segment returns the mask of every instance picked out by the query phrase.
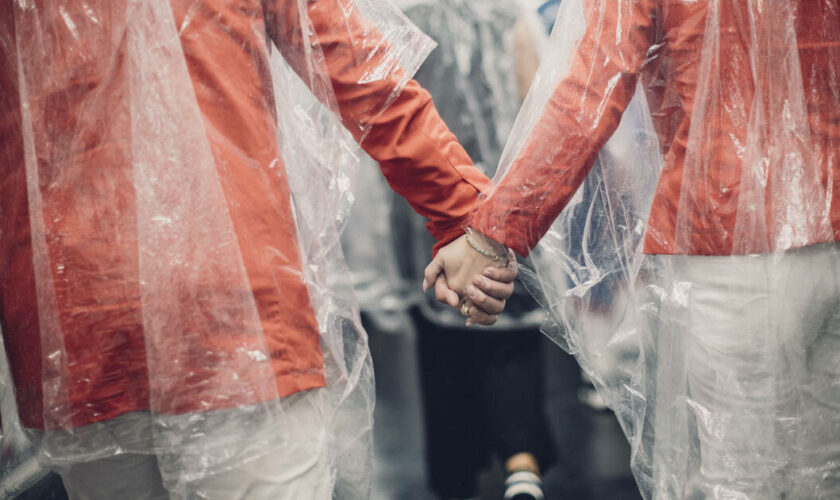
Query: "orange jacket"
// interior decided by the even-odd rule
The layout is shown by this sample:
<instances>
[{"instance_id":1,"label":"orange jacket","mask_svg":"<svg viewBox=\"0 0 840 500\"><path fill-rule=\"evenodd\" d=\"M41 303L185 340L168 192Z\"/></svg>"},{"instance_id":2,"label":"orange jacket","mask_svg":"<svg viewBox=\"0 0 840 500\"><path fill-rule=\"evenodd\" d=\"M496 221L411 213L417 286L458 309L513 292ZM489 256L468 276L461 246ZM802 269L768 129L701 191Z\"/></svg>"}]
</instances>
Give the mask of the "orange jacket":
<instances>
[{"instance_id":1,"label":"orange jacket","mask_svg":"<svg viewBox=\"0 0 840 500\"><path fill-rule=\"evenodd\" d=\"M103 37L79 40L69 25L44 35L49 65L24 59L18 69L16 41L13 1L0 4L0 251L0 306L3 330L23 423L29 427L42 427L42 361L25 170L21 106L18 84L21 68L29 78L43 78L46 84L27 89L43 200L43 216L61 327L67 351L68 371L65 384L73 425L82 425L149 408L149 376L145 358L130 155L130 124L125 118L128 78L124 78L125 27L107 22L124 17L122 3L99 0L78 3L35 0L35 9L43 24L96 20ZM301 262L285 176L267 173L282 159L277 143L266 36L271 37L294 69L304 68L296 0L226 2L221 0L171 0L182 47L225 193L251 287L246 293L254 296L274 368L279 396L325 385L318 329L306 285L301 280ZM381 42L379 32L370 32L363 19L349 17L341 33L329 33L327 20L343 14L340 0L308 1L308 14L323 50L343 123L358 137L361 122L372 126L362 146L378 162L390 185L430 221L429 228L441 244L456 237L488 181L476 168L439 117L428 93L412 80L382 114L369 117L365 111L391 95L401 75L358 84L382 56L380 52L354 53L347 37L369 40L371 49ZM181 380L171 390L194 395L177 413L260 402L234 393L215 397L213 384L201 384L219 367L206 367L197 359L190 380ZM106 104L94 115L82 105L91 92L100 92L97 102ZM207 350L223 350L235 333L222 331ZM118 199L107 198L117 184ZM202 406L201 401L215 401L215 407ZM225 286L208 278L207 286Z\"/></svg>"},{"instance_id":2,"label":"orange jacket","mask_svg":"<svg viewBox=\"0 0 840 500\"><path fill-rule=\"evenodd\" d=\"M645 240L645 253L721 255L762 252L782 247L786 208L770 194L779 186L766 186L766 235L758 234L743 247L734 247L737 216L748 125L756 90L749 55L759 50L750 38L746 0L722 0L719 16L719 67L713 66L714 75L702 74L700 67L710 0L584 0L587 28L572 57L568 75L559 83L511 169L470 220L473 227L527 256L577 190L594 163L600 149L615 130L641 78L664 162L651 208ZM794 21L801 74L788 76L802 81L810 135L809 149L818 168L820 189L829 194L831 227L822 232L805 228L812 236L804 244L840 239L840 101L836 95L840 79L840 7L837 0L802 0L773 5L792 5L796 10ZM703 124L691 124L698 85L708 85ZM690 134L702 139L694 151L704 166L685 173ZM765 127L790 118L780 114L766 117ZM677 239L678 231L689 236L681 244ZM820 195L805 203L820 203Z\"/></svg>"}]
</instances>

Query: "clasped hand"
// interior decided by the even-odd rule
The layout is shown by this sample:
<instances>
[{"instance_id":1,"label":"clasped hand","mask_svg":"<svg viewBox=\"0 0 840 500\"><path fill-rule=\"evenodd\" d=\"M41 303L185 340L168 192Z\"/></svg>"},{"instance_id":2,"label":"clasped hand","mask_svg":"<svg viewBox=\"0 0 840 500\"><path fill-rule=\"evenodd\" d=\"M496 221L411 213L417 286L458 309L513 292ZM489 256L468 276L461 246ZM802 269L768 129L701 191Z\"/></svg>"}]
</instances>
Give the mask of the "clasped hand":
<instances>
[{"instance_id":1,"label":"clasped hand","mask_svg":"<svg viewBox=\"0 0 840 500\"><path fill-rule=\"evenodd\" d=\"M460 311L467 319L467 327L473 324L490 325L495 323L499 314L504 310L506 300L512 295L514 287L513 283L517 274L517 265L514 253L486 237L480 236L502 248L506 258L495 260L479 252L467 240L465 234L441 249L425 270L423 286L424 291L434 285L435 299Z\"/></svg>"}]
</instances>

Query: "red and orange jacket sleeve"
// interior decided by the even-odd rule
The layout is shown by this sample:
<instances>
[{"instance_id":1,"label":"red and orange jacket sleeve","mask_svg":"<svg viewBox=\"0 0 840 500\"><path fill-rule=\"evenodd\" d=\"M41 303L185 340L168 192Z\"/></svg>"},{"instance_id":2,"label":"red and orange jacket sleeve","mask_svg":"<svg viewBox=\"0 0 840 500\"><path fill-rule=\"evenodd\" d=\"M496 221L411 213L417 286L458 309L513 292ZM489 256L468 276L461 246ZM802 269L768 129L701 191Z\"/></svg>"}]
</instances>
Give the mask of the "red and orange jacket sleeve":
<instances>
[{"instance_id":1,"label":"red and orange jacket sleeve","mask_svg":"<svg viewBox=\"0 0 840 500\"><path fill-rule=\"evenodd\" d=\"M617 127L623 113L634 94L638 74L643 65L654 35L655 9L651 0L632 1L622 0L591 1L584 0L585 32L571 59L568 75L558 84L523 147L507 173L471 218L470 226L526 256L533 249L574 194L593 166L598 153Z\"/></svg>"},{"instance_id":2,"label":"red and orange jacket sleeve","mask_svg":"<svg viewBox=\"0 0 840 500\"><path fill-rule=\"evenodd\" d=\"M437 248L460 235L467 218L477 205L479 193L489 187L489 180L474 167L469 157L437 113L429 93L412 79L399 90L405 79L405 73L397 67L371 78L373 71L394 64L382 58L388 57L381 33L354 10L349 11L340 0L308 0L308 12L318 44L323 52L327 71L332 84L343 123L370 156L378 161L390 186L408 201L418 213L430 219L427 226L438 242ZM269 31L286 59L299 74L307 61L303 54L304 41L299 32L298 0L273 0L266 3L266 17ZM286 18L295 22L285 23Z\"/></svg>"}]
</instances>

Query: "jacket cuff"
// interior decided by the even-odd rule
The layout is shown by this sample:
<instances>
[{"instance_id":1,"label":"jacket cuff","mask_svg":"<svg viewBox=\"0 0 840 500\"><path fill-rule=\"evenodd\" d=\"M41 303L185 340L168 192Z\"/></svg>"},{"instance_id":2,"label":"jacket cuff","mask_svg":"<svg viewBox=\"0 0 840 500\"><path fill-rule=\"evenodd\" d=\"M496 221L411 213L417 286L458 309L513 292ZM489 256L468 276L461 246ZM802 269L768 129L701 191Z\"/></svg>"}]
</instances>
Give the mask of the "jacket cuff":
<instances>
[{"instance_id":1,"label":"jacket cuff","mask_svg":"<svg viewBox=\"0 0 840 500\"><path fill-rule=\"evenodd\" d=\"M496 214L488 210L488 205L485 203L469 216L464 227L469 226L494 240L503 244L512 249L518 254L523 257L527 257L530 253L533 247L529 242L530 241L523 232L518 230L515 226L509 223L505 214Z\"/></svg>"},{"instance_id":2,"label":"jacket cuff","mask_svg":"<svg viewBox=\"0 0 840 500\"><path fill-rule=\"evenodd\" d=\"M465 233L469 216L467 215L444 222L427 222L426 227L432 235L437 241L433 248L432 252L434 257L440 249L453 241Z\"/></svg>"}]
</instances>

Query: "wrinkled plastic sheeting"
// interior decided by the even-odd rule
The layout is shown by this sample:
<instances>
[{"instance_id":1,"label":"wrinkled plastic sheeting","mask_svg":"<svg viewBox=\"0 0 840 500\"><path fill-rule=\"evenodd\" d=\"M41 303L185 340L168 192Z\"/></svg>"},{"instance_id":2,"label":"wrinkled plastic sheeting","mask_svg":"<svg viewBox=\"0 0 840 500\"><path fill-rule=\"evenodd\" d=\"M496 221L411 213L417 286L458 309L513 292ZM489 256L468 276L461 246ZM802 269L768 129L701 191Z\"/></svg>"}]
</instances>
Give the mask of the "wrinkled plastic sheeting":
<instances>
[{"instance_id":1,"label":"wrinkled plastic sheeting","mask_svg":"<svg viewBox=\"0 0 840 500\"><path fill-rule=\"evenodd\" d=\"M361 311L367 314L380 330L397 333L406 331L405 326L409 320L406 314L411 304L409 297L415 295L409 292L418 286L401 278L395 250L396 236L392 234L391 224L392 216L391 205L392 193L373 159L366 157L353 179L355 187L353 192L356 197L341 236L343 249Z\"/></svg>"},{"instance_id":2,"label":"wrinkled plastic sheeting","mask_svg":"<svg viewBox=\"0 0 840 500\"><path fill-rule=\"evenodd\" d=\"M19 494L49 473L47 469L39 466L35 457L37 453L37 447L27 439L21 427L17 412L12 381L3 343L0 340L0 422L2 426L0 430L0 495L7 497L14 497Z\"/></svg>"},{"instance_id":3,"label":"wrinkled plastic sheeting","mask_svg":"<svg viewBox=\"0 0 840 500\"><path fill-rule=\"evenodd\" d=\"M405 10L410 19L439 44L439 48L432 53L417 75L418 80L432 94L443 118L473 160L487 176L493 174L506 139L513 124L519 104L516 80L514 26L524 9L518 2L500 2L489 0L466 2L455 0L412 0L407 3Z\"/></svg>"},{"instance_id":4,"label":"wrinkled plastic sheeting","mask_svg":"<svg viewBox=\"0 0 840 500\"><path fill-rule=\"evenodd\" d=\"M49 464L65 465L126 452L158 454L162 471L180 485L276 450L299 430L288 424L259 313L240 247L240 235L234 223L217 159L220 147L216 131L205 123L188 69L189 56L178 37L188 24L207 14L203 2L37 2L20 0L9 7L12 30L0 35L20 96L25 175L42 356L43 400L42 430L33 431ZM250 28L258 43L243 46L246 51L267 51L281 157L271 164L271 173L290 185L291 192L275 191L268 203L291 207L302 264L282 261L273 276L292 275L306 286L319 331L327 387L303 394L318 411L315 434L326 434L330 449L328 478L340 498L365 497L370 478L373 390L370 357L338 243L339 228L352 196L351 182L367 123L356 122L351 134L341 125L323 43L349 42L350 72L365 64L358 85L392 77L400 81L364 115L377 116L396 96L431 49L431 42L388 3L376 0L338 1L332 17L310 20L311 1L276 2L298 16L282 19L286 45L267 47L260 2ZM85 337L70 336L56 298L79 273L96 278L103 289L120 295L120 279L140 289L139 317L131 317L115 334L115 346L133 334L146 358L100 368L99 379L76 380L78 360L72 357ZM125 369L134 369L149 391L135 397L147 400L149 411L136 412L128 423L98 415L79 416L69 388L99 383ZM101 244L114 246L110 261L89 262L86 269L68 269L53 243L74 238L61 230L63 219L86 218L103 224L127 222L136 226L134 240L101 233ZM116 166L88 177L89 186L79 184L80 155L91 153ZM74 116L56 116L57 107L75 96L85 100ZM75 304L83 315L86 306L108 310L108 296L94 304ZM257 169L261 160L241 150L233 152ZM265 247L264 255L287 256L289 250ZM175 25L175 10L186 9L183 25ZM265 173L265 193L278 184ZM121 278L118 272L134 265L135 275Z\"/></svg>"},{"instance_id":5,"label":"wrinkled plastic sheeting","mask_svg":"<svg viewBox=\"0 0 840 500\"><path fill-rule=\"evenodd\" d=\"M304 227L331 228L310 241L314 244L301 249L304 255L324 254L310 260L315 263L328 262L333 267L340 264L341 270L328 270L332 278L323 277L334 289L341 288L344 301L354 296L364 310L388 314L401 309L402 297L396 271L396 265L384 225L388 219L387 206L382 203L387 197L387 185L375 162L358 145L366 136L367 124L359 123L354 135L343 127L335 112L338 105L332 102L327 80L321 83L328 89L324 96L312 93L275 52L271 61L275 71L275 95L279 97L278 108L289 107L298 112L279 114L281 147L287 164L310 164L309 168L294 169L289 175L298 220L305 219ZM417 70L434 47L434 42L408 21L400 9L389 3L376 0L349 1L344 15L352 15L356 9L392 43L382 62L357 80L360 84L386 77L399 69L402 75L397 91ZM358 63L364 63L371 50L361 38ZM317 67L302 80L326 78L325 68ZM398 96L396 92L383 101L382 110L371 110L371 117L379 113ZM349 275L340 252L345 252L349 264ZM307 269L317 273L320 269L317 264ZM301 143L300 137L311 137L315 139ZM351 213L357 214L358 219L350 220Z\"/></svg>"},{"instance_id":6,"label":"wrinkled plastic sheeting","mask_svg":"<svg viewBox=\"0 0 840 500\"><path fill-rule=\"evenodd\" d=\"M490 204L506 195L534 208L524 236L529 240L541 237L540 221L556 219L532 253L536 270L525 276L554 319L543 331L576 357L616 415L632 447L632 468L644 498L836 498L840 493L840 335L836 314L838 301L837 188L840 104L836 94L840 64L840 6L834 1L701 0L696 2L660 0L563 0L551 38L550 51L521 110L501 162ZM579 184L591 165L586 184L571 196L562 215L550 191ZM511 212L492 228L503 233L523 219Z\"/></svg>"}]
</instances>

